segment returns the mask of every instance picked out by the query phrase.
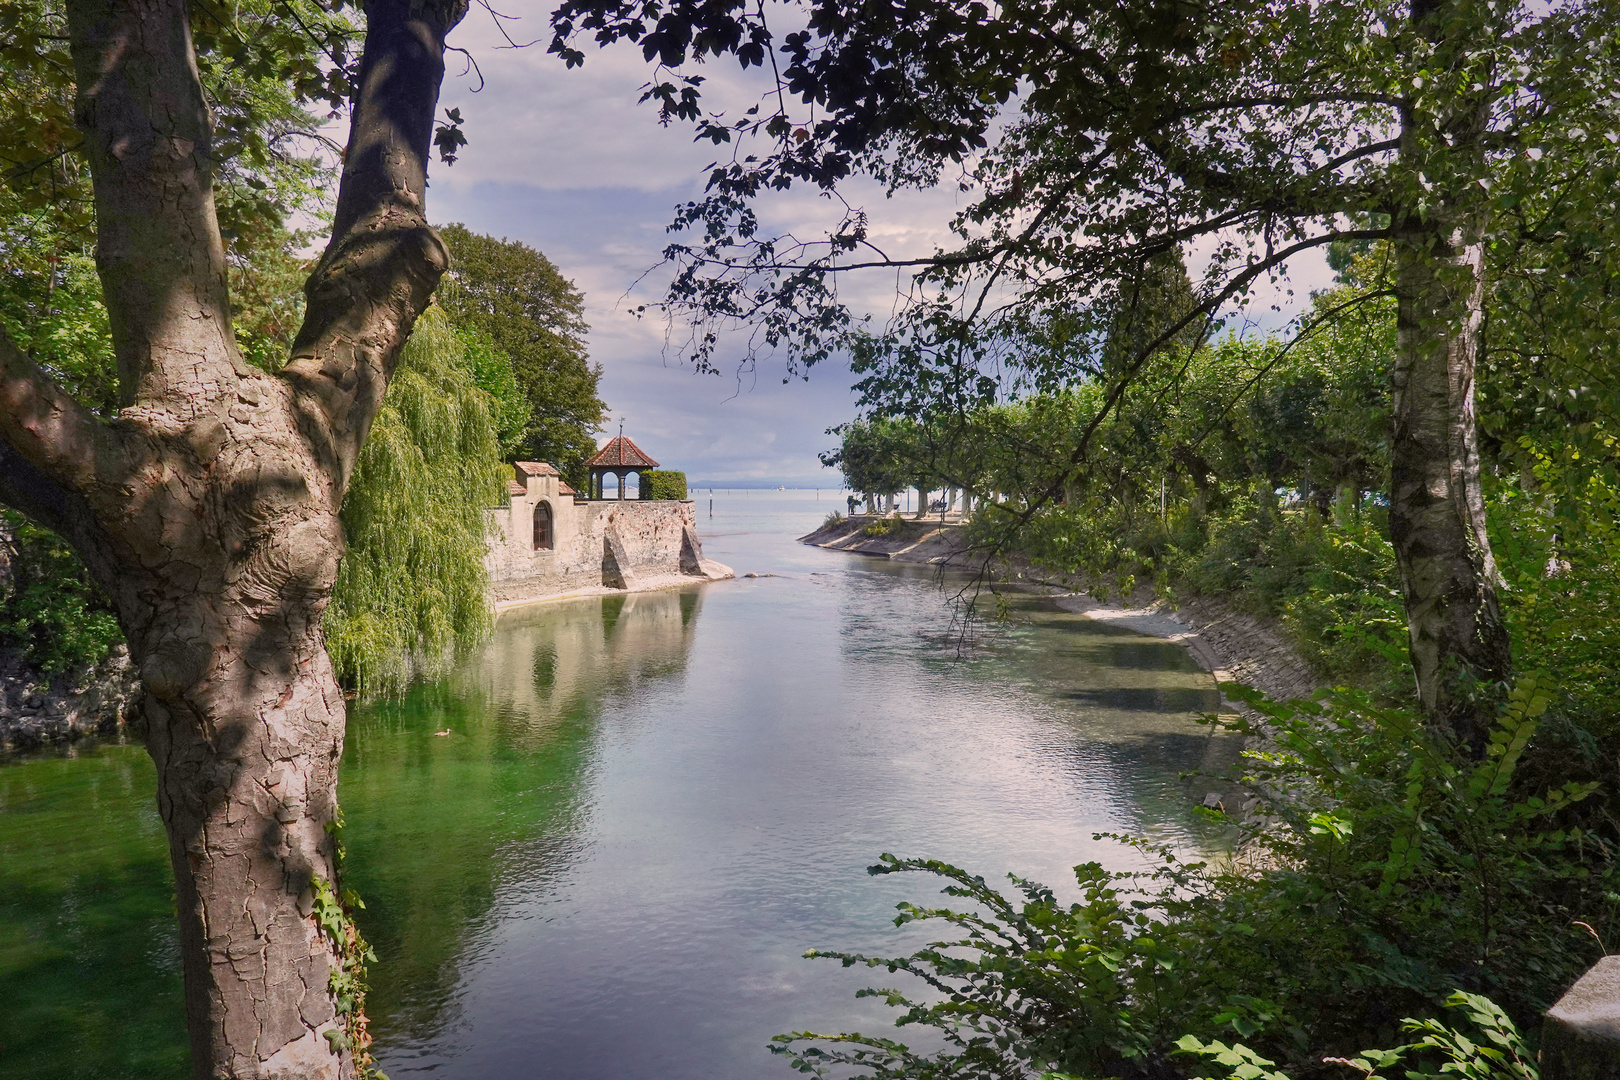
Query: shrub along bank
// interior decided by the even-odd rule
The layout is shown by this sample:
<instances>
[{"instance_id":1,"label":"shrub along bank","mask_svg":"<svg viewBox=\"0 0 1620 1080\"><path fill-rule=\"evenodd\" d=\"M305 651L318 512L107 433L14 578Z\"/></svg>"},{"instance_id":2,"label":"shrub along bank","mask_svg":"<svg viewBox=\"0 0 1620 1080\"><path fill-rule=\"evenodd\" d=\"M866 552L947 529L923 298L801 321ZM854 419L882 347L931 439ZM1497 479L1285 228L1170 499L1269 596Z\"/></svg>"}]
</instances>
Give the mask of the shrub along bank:
<instances>
[{"instance_id":1,"label":"shrub along bank","mask_svg":"<svg viewBox=\"0 0 1620 1080\"><path fill-rule=\"evenodd\" d=\"M684 471L659 469L646 471L639 480L646 487L643 497L656 500L684 500L688 498L687 478Z\"/></svg>"}]
</instances>

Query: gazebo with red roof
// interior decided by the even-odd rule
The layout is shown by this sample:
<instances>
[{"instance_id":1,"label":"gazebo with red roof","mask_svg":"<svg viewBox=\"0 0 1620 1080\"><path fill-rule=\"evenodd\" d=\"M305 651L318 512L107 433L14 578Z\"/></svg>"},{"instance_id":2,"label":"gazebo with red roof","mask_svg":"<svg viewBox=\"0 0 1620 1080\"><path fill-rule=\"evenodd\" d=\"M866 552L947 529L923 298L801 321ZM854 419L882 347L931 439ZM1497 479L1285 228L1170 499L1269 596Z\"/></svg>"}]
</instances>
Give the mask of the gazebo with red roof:
<instances>
[{"instance_id":1,"label":"gazebo with red roof","mask_svg":"<svg viewBox=\"0 0 1620 1080\"><path fill-rule=\"evenodd\" d=\"M625 499L625 477L633 472L638 478L638 484L644 498L646 487L644 473L657 467L658 463L643 451L630 439L623 435L622 433L611 440L586 462L591 472L591 498L604 499L604 480L606 475L613 474L618 478L618 498Z\"/></svg>"}]
</instances>

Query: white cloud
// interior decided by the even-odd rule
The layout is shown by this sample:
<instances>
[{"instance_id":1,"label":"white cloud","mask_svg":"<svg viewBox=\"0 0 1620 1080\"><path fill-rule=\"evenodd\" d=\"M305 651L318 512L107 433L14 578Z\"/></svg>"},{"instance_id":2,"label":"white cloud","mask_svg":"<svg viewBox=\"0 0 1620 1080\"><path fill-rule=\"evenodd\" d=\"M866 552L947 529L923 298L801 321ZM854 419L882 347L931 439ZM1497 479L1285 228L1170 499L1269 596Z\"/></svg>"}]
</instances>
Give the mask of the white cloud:
<instances>
[{"instance_id":1,"label":"white cloud","mask_svg":"<svg viewBox=\"0 0 1620 1080\"><path fill-rule=\"evenodd\" d=\"M545 18L527 18L505 24L514 41L540 40L522 49L509 48L487 13L476 6L450 39L452 44L471 53L484 80L480 91L477 72L460 73L451 54L440 108L460 108L471 142L454 168L472 181L519 182L550 190L607 187L653 192L687 185L725 149L694 143L690 127L682 123L659 127L654 106L636 104L652 72L637 48L625 44L600 51L588 49L585 66L569 71L558 57L546 52L551 32ZM746 108L764 89L759 77L747 78L733 62L713 62L705 72L704 99L707 108Z\"/></svg>"}]
</instances>

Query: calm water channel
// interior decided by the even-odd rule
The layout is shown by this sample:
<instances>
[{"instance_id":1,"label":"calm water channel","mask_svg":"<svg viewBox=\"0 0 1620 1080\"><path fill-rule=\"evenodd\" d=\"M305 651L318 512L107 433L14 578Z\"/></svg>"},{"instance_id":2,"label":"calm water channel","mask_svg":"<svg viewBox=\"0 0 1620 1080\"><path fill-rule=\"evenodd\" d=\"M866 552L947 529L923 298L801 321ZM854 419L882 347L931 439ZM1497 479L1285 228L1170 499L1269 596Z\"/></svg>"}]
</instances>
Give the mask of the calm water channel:
<instances>
[{"instance_id":1,"label":"calm water channel","mask_svg":"<svg viewBox=\"0 0 1620 1080\"><path fill-rule=\"evenodd\" d=\"M421 688L403 702L358 708L351 719L342 783L350 880L369 904L359 921L379 952L370 1011L384 1069L391 1077L719 1080L795 1075L763 1048L772 1034L792 1029L880 1029L892 1020L881 1006L853 998L866 975L801 956L808 946L895 951L917 943L888 922L898 899L932 899L935 885L915 876L871 878L863 870L881 851L945 858L990 876L1011 870L1060 886L1080 860L1130 865L1127 851L1093 833L1128 830L1195 847L1206 842L1190 808L1208 787L1180 776L1234 753L1190 720L1214 704L1209 682L1177 646L1101 627L1029 599L959 657L948 596L929 571L794 545L839 503L834 492L721 492L697 495L707 552L743 572L778 574L673 592L553 603L503 618L486 656L444 684ZM174 1078L186 1073L172 895L149 762L140 747L110 745L0 763L0 1077Z\"/></svg>"}]
</instances>

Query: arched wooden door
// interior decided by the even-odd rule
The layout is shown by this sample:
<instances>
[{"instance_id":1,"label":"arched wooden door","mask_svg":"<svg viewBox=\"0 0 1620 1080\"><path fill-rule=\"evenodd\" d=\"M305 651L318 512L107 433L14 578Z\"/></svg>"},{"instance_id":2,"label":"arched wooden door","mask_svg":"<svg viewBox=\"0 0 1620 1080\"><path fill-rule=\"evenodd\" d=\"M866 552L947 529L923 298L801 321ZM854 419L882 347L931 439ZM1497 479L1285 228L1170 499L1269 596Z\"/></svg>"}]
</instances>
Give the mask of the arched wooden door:
<instances>
[{"instance_id":1,"label":"arched wooden door","mask_svg":"<svg viewBox=\"0 0 1620 1080\"><path fill-rule=\"evenodd\" d=\"M554 546L554 534L552 510L548 503L541 502L535 508L533 518L533 546L535 550L551 550Z\"/></svg>"}]
</instances>

